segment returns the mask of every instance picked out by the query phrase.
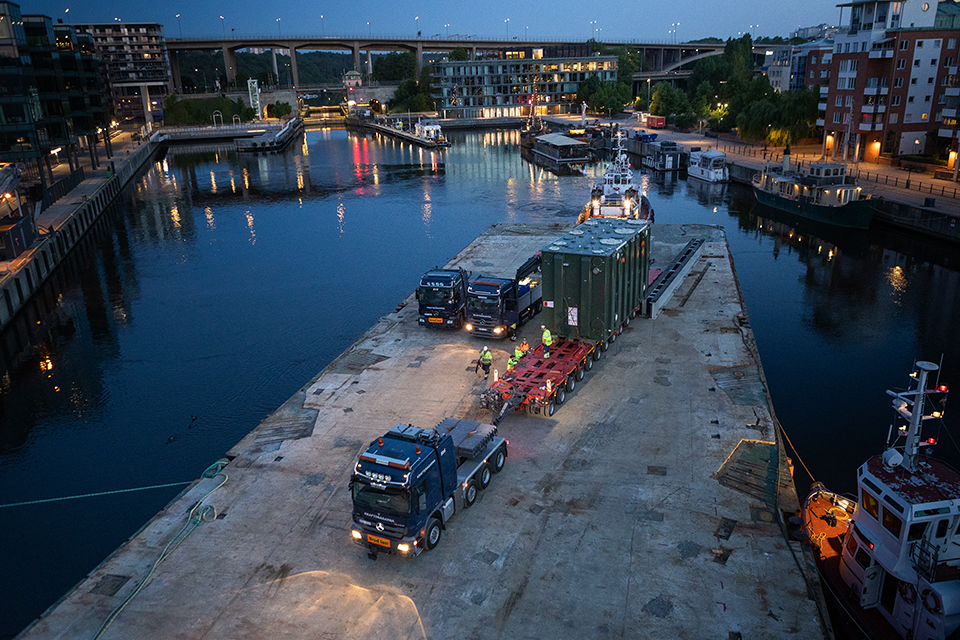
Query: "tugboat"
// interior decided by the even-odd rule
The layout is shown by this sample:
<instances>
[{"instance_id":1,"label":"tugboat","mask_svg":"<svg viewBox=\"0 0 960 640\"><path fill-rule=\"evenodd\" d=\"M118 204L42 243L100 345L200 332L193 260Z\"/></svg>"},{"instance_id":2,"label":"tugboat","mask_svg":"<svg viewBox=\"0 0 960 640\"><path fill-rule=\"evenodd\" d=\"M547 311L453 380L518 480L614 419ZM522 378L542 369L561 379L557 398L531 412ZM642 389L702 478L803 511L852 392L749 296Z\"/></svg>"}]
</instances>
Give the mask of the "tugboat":
<instances>
[{"instance_id":1,"label":"tugboat","mask_svg":"<svg viewBox=\"0 0 960 640\"><path fill-rule=\"evenodd\" d=\"M929 454L937 439L921 435L923 422L943 418L947 386L927 383L931 373L939 369L937 364L920 360L914 373L915 388L904 392L888 391L895 411L904 424L898 427L886 451L867 460L857 471L858 494L856 500L835 494L815 482L803 506L803 527L815 552L818 571L843 611L865 637L875 639L943 640L960 636L960 472Z\"/></svg>"},{"instance_id":2,"label":"tugboat","mask_svg":"<svg viewBox=\"0 0 960 640\"><path fill-rule=\"evenodd\" d=\"M592 190L590 200L580 213L577 224L580 224L591 218L601 217L608 218L639 219L653 221L654 212L646 196L640 195L633 171L623 143L624 137L619 131L615 138L614 158L604 175L602 182Z\"/></svg>"}]
</instances>

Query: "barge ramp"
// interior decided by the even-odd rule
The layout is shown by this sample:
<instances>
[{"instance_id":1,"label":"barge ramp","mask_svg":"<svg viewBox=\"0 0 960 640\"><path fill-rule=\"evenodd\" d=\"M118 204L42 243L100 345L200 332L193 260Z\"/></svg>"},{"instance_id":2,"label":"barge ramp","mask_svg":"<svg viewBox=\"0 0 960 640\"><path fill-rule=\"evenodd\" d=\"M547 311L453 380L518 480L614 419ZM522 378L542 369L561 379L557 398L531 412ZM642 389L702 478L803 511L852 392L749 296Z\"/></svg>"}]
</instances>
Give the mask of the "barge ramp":
<instances>
[{"instance_id":1,"label":"barge ramp","mask_svg":"<svg viewBox=\"0 0 960 640\"><path fill-rule=\"evenodd\" d=\"M478 340L465 333L419 328L412 294L230 451L221 476L199 480L18 637L23 640L95 638L106 620L114 618L99 637L106 639L259 640L263 638L395 639L652 638L823 638L817 580L804 572L803 550L790 541L782 523L799 506L777 436L761 366L724 233L719 227L656 225L653 243L654 266L669 265L694 237L704 240L702 252L655 319L635 319L551 418L512 413L499 428L510 443L508 462L473 506L452 520L437 548L411 560L382 555L375 561L350 540L351 504L348 481L359 452L396 423L432 428L446 416L487 422L493 417L476 402L486 383L473 371L479 348L486 343L494 352L494 367L503 371L512 343ZM450 262L476 272L508 273L565 229L558 225L496 225L481 235ZM155 564L202 502L212 507L162 563ZM540 330L536 318L520 332L535 344Z\"/></svg>"}]
</instances>

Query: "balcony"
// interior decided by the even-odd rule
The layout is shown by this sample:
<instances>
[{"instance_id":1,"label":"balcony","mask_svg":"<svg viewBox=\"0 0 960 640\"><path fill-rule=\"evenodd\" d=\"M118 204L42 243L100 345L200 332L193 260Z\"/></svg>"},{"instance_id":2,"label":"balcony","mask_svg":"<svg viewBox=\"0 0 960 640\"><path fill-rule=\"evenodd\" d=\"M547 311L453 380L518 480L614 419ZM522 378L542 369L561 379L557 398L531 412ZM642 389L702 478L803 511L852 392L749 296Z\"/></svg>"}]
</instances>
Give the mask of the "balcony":
<instances>
[{"instance_id":1,"label":"balcony","mask_svg":"<svg viewBox=\"0 0 960 640\"><path fill-rule=\"evenodd\" d=\"M950 67L946 67L947 71L947 75L957 75L958 71L958 66L948 66Z\"/></svg>"},{"instance_id":2,"label":"balcony","mask_svg":"<svg viewBox=\"0 0 960 640\"><path fill-rule=\"evenodd\" d=\"M820 88L820 96L824 96L828 95L829 91L829 86L827 85L821 85Z\"/></svg>"},{"instance_id":3,"label":"balcony","mask_svg":"<svg viewBox=\"0 0 960 640\"><path fill-rule=\"evenodd\" d=\"M859 123L859 131L880 131L883 127L882 123Z\"/></svg>"},{"instance_id":4,"label":"balcony","mask_svg":"<svg viewBox=\"0 0 960 640\"><path fill-rule=\"evenodd\" d=\"M886 105L868 105L866 104L861 106L861 113L874 113L881 114L886 112Z\"/></svg>"},{"instance_id":5,"label":"balcony","mask_svg":"<svg viewBox=\"0 0 960 640\"><path fill-rule=\"evenodd\" d=\"M873 59L888 58L893 58L894 54L894 49L883 49L881 50L871 50L869 53L869 58Z\"/></svg>"},{"instance_id":6,"label":"balcony","mask_svg":"<svg viewBox=\"0 0 960 640\"><path fill-rule=\"evenodd\" d=\"M960 87L948 87L944 89L944 95L948 97L960 96Z\"/></svg>"},{"instance_id":7,"label":"balcony","mask_svg":"<svg viewBox=\"0 0 960 640\"><path fill-rule=\"evenodd\" d=\"M944 109L940 112L942 117L956 118L958 109L954 108Z\"/></svg>"},{"instance_id":8,"label":"balcony","mask_svg":"<svg viewBox=\"0 0 960 640\"><path fill-rule=\"evenodd\" d=\"M825 102L820 102L822 103L818 103L817 107L819 112L825 112L827 107L827 103Z\"/></svg>"},{"instance_id":9,"label":"balcony","mask_svg":"<svg viewBox=\"0 0 960 640\"><path fill-rule=\"evenodd\" d=\"M950 139L956 137L957 137L957 130L952 128L942 128L938 130L938 137Z\"/></svg>"},{"instance_id":10,"label":"balcony","mask_svg":"<svg viewBox=\"0 0 960 640\"><path fill-rule=\"evenodd\" d=\"M820 127L824 126L825 122L825 120L821 118L816 120L816 126L820 126Z\"/></svg>"},{"instance_id":11,"label":"balcony","mask_svg":"<svg viewBox=\"0 0 960 640\"><path fill-rule=\"evenodd\" d=\"M880 86L878 87L868 87L864 88L864 95L869 96L883 95L887 95L890 89L886 86Z\"/></svg>"}]
</instances>

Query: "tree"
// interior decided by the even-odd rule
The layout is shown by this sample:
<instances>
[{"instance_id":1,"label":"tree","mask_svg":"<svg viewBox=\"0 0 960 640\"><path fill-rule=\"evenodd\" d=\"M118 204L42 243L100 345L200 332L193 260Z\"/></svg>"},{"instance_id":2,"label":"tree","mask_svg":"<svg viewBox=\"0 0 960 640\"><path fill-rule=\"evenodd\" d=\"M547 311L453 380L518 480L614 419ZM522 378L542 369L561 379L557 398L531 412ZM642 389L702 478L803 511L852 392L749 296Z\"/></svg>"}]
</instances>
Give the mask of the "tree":
<instances>
[{"instance_id":1,"label":"tree","mask_svg":"<svg viewBox=\"0 0 960 640\"><path fill-rule=\"evenodd\" d=\"M599 77L594 74L579 84L577 98L577 103L587 102L589 106L591 98L599 89L602 83Z\"/></svg>"},{"instance_id":2,"label":"tree","mask_svg":"<svg viewBox=\"0 0 960 640\"><path fill-rule=\"evenodd\" d=\"M267 113L268 117L280 118L284 116L289 115L292 111L291 104L284 102L279 102L267 105Z\"/></svg>"},{"instance_id":3,"label":"tree","mask_svg":"<svg viewBox=\"0 0 960 640\"><path fill-rule=\"evenodd\" d=\"M410 52L390 52L383 56L379 56L374 60L373 71L373 79L380 81L399 81L416 78L416 56Z\"/></svg>"},{"instance_id":4,"label":"tree","mask_svg":"<svg viewBox=\"0 0 960 640\"><path fill-rule=\"evenodd\" d=\"M465 49L461 47L457 47L451 51L448 57L449 61L468 61L469 59L468 53Z\"/></svg>"}]
</instances>

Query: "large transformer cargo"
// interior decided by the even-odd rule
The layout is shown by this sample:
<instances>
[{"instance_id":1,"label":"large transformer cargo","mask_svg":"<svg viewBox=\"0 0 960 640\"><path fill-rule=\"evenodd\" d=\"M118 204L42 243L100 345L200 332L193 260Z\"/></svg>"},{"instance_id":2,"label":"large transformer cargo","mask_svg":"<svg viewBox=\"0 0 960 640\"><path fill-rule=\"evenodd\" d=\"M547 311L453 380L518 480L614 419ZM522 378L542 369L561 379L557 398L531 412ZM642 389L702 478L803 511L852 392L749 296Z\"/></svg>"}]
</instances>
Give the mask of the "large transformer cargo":
<instances>
[{"instance_id":1,"label":"large transformer cargo","mask_svg":"<svg viewBox=\"0 0 960 640\"><path fill-rule=\"evenodd\" d=\"M646 221L595 218L587 221L561 236L542 250L543 324L557 337L605 343L639 310L647 292L649 267L650 223Z\"/></svg>"}]
</instances>

